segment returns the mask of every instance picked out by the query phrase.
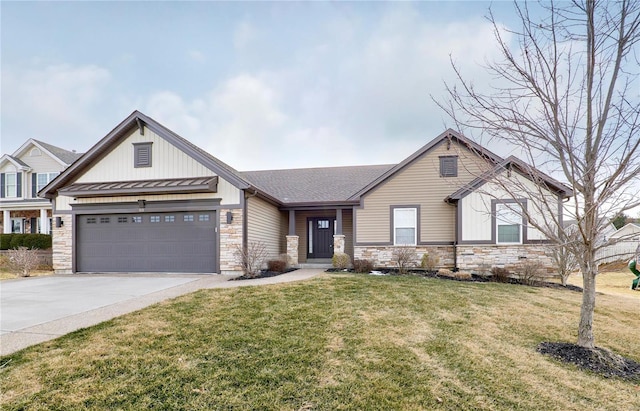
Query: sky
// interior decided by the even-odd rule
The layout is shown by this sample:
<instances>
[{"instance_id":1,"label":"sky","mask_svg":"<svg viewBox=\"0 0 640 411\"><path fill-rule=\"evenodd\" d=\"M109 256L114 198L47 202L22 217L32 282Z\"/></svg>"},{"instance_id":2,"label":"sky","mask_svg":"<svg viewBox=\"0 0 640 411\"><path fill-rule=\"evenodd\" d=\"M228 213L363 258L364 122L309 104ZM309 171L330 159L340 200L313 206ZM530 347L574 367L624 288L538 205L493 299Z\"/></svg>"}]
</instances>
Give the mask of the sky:
<instances>
[{"instance_id":1,"label":"sky","mask_svg":"<svg viewBox=\"0 0 640 411\"><path fill-rule=\"evenodd\" d=\"M485 18L489 5L508 26L512 7L511 3L465 2L12 2L0 2L1 35L1 152L10 154L31 137L71 150L86 151L134 110L142 112L239 170L398 163L452 125L433 100L444 99L444 80L452 80L451 58L479 85L489 80L479 67L486 60L498 55L490 23Z\"/></svg>"}]
</instances>

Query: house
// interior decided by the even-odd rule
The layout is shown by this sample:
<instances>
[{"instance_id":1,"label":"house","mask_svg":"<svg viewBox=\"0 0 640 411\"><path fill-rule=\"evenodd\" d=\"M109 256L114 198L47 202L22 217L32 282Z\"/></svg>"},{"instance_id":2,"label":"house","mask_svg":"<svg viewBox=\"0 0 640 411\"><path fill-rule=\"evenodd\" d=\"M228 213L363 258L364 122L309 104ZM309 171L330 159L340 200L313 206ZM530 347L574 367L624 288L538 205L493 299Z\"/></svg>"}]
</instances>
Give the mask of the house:
<instances>
[{"instance_id":1,"label":"house","mask_svg":"<svg viewBox=\"0 0 640 411\"><path fill-rule=\"evenodd\" d=\"M621 241L632 241L636 243L640 241L640 223L628 223L616 231L612 235L611 233L611 238L617 239Z\"/></svg>"},{"instance_id":2,"label":"house","mask_svg":"<svg viewBox=\"0 0 640 411\"><path fill-rule=\"evenodd\" d=\"M617 231L613 223L611 223L609 219L605 217L600 219L600 223L602 228L601 232L598 233L598 244L603 244L609 241L610 239L615 238L615 234ZM563 221L563 228L567 234L578 234L579 230L578 224L575 219L571 219Z\"/></svg>"},{"instance_id":3,"label":"house","mask_svg":"<svg viewBox=\"0 0 640 411\"><path fill-rule=\"evenodd\" d=\"M542 173L531 174L530 167L514 158L503 159L452 130L446 131L399 164L239 172L137 110L131 114L42 190L39 195L52 200L55 225L53 229L54 267L57 272L179 272L217 273L241 271L237 250L257 241L265 245L271 259L286 252L292 264L326 262L334 253L345 252L353 258L373 260L376 266L392 265L392 251L401 246L414 247L419 256L427 252L439 255L442 266L471 270L486 265L510 265L531 257L546 259L544 235L526 222L523 210L535 209L538 199L510 196L494 181L502 175L525 184L536 185L561 208L561 201L572 193L569 189Z\"/></svg>"},{"instance_id":4,"label":"house","mask_svg":"<svg viewBox=\"0 0 640 411\"><path fill-rule=\"evenodd\" d=\"M0 209L2 210L0 223L3 228L2 233L50 233L50 222L52 213L51 202L37 196L37 192L44 187L68 166L81 156L81 154L63 149L34 139L29 139L11 155L5 154L0 159Z\"/></svg>"}]
</instances>

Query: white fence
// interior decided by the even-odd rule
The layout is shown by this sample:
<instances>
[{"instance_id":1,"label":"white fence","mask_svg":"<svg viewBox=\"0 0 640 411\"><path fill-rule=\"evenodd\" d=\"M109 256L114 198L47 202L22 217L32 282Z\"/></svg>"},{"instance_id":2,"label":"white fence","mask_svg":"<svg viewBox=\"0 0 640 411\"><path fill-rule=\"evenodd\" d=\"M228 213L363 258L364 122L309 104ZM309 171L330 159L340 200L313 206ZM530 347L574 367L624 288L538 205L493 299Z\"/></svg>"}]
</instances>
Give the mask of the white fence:
<instances>
[{"instance_id":1,"label":"white fence","mask_svg":"<svg viewBox=\"0 0 640 411\"><path fill-rule=\"evenodd\" d=\"M634 255L639 244L637 241L624 241L606 247L599 250L596 254L596 259L600 265L601 264L619 261L629 261Z\"/></svg>"}]
</instances>

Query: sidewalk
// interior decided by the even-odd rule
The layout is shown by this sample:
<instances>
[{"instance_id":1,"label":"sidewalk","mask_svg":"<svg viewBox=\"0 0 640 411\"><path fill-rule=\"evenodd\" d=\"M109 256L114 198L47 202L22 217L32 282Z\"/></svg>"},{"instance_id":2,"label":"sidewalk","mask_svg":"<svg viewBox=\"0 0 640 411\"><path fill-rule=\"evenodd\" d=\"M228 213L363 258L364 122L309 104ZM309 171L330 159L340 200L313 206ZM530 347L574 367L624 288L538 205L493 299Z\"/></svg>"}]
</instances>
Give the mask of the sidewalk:
<instances>
[{"instance_id":1,"label":"sidewalk","mask_svg":"<svg viewBox=\"0 0 640 411\"><path fill-rule=\"evenodd\" d=\"M11 303L12 297L16 299L23 298L23 303L28 303L34 300L29 294L29 287L37 278L30 279L10 280L12 284L5 282L1 283L3 306L1 314L2 332L0 336L0 355L6 355L27 347L59 337L73 331L94 325L121 315L142 309L153 304L202 289L221 288L229 288L266 285L306 280L321 274L323 269L300 269L295 271L274 277L237 281L228 281L234 276L222 275L182 275L160 274L156 275L114 274L66 275L47 277L51 280L62 279L85 279L122 281L124 278L141 280L167 279L171 278L177 280L165 288L138 295L115 293L99 296L114 299L112 303L98 301L86 292L73 298L60 294L57 299L49 298L34 304L32 311L41 313L41 319L30 319L31 323L38 324L22 328L18 325L23 318L10 318L14 316L24 316L24 311L21 315L19 310L11 311L7 305ZM52 319L50 306L70 305L77 312L58 318ZM88 297L89 301L77 301L80 296ZM91 290L91 283L86 289ZM92 291L96 291L95 284Z\"/></svg>"}]
</instances>

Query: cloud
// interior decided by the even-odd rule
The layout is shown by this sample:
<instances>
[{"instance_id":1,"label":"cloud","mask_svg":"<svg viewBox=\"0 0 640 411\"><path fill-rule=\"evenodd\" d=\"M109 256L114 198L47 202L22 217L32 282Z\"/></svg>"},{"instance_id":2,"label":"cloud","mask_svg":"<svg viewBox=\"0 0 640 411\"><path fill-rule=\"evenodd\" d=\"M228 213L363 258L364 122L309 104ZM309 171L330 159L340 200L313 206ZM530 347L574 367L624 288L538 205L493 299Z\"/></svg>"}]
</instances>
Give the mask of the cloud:
<instances>
[{"instance_id":1,"label":"cloud","mask_svg":"<svg viewBox=\"0 0 640 411\"><path fill-rule=\"evenodd\" d=\"M96 109L102 106L104 97L108 92L112 77L107 69L94 65L75 66L67 64L24 69L10 66L2 70L2 95L3 103L2 128L4 138L10 137L11 143L4 151L10 152L18 147L28 138L39 138L69 148L76 148L76 142L71 143L75 137L78 141L90 134L96 132ZM104 128L99 132L104 134Z\"/></svg>"},{"instance_id":2,"label":"cloud","mask_svg":"<svg viewBox=\"0 0 640 411\"><path fill-rule=\"evenodd\" d=\"M246 48L256 39L258 34L257 31L253 25L246 21L243 21L237 25L233 34L233 42L234 46L237 50L241 50Z\"/></svg>"}]
</instances>

